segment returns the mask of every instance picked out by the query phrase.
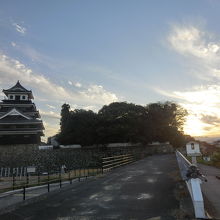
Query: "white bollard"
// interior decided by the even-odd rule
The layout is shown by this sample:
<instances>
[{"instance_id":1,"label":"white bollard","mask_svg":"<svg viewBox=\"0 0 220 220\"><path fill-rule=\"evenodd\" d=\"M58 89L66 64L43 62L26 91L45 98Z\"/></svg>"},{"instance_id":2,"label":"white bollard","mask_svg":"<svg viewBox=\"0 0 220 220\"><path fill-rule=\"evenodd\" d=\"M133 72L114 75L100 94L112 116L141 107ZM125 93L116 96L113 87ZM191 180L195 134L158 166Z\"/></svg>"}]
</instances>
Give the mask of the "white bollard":
<instances>
[{"instance_id":1,"label":"white bollard","mask_svg":"<svg viewBox=\"0 0 220 220\"><path fill-rule=\"evenodd\" d=\"M205 214L204 203L202 194L201 190L201 186L200 186L202 182L199 178L193 179L195 178L193 178L186 181L189 192L190 192L194 207L195 215L196 218L202 218L206 219L207 218Z\"/></svg>"},{"instance_id":2,"label":"white bollard","mask_svg":"<svg viewBox=\"0 0 220 220\"><path fill-rule=\"evenodd\" d=\"M192 164L197 165L197 161L196 156L192 156Z\"/></svg>"}]
</instances>

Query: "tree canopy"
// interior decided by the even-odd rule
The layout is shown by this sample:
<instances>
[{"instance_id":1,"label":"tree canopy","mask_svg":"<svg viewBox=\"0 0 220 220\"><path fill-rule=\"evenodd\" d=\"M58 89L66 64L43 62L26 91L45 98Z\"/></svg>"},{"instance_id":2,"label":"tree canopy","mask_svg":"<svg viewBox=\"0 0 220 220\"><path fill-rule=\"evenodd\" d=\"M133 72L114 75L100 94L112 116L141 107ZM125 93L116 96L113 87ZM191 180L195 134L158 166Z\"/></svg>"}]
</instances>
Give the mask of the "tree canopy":
<instances>
[{"instance_id":1,"label":"tree canopy","mask_svg":"<svg viewBox=\"0 0 220 220\"><path fill-rule=\"evenodd\" d=\"M80 109L70 110L70 106L67 104L63 104L61 111L60 132L58 135L58 140L63 144L79 144L83 145L104 144L118 142L148 143L154 141L168 141L175 146L179 146L183 144L186 139L183 133L183 127L187 113L187 111L177 104L173 102L163 102L153 103L143 106L125 102L115 102L104 106L96 113L90 110L86 110Z\"/></svg>"}]
</instances>

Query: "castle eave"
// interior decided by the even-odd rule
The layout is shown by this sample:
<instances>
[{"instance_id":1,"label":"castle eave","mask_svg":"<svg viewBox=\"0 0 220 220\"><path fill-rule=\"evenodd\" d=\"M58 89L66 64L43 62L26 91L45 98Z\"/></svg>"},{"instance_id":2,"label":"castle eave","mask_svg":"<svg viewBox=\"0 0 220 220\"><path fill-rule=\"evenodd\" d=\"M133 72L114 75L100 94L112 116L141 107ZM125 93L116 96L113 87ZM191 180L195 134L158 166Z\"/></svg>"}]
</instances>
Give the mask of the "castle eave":
<instances>
[{"instance_id":1,"label":"castle eave","mask_svg":"<svg viewBox=\"0 0 220 220\"><path fill-rule=\"evenodd\" d=\"M27 134L39 134L43 135L43 134L42 130L33 130L31 131L0 131L0 135L9 135L24 134L22 135Z\"/></svg>"},{"instance_id":2,"label":"castle eave","mask_svg":"<svg viewBox=\"0 0 220 220\"><path fill-rule=\"evenodd\" d=\"M18 120L18 122L14 121L7 121L1 122L0 120L0 126L2 124L6 125L4 124L15 124L13 125L20 124L43 124L42 121L23 121L19 122Z\"/></svg>"}]
</instances>

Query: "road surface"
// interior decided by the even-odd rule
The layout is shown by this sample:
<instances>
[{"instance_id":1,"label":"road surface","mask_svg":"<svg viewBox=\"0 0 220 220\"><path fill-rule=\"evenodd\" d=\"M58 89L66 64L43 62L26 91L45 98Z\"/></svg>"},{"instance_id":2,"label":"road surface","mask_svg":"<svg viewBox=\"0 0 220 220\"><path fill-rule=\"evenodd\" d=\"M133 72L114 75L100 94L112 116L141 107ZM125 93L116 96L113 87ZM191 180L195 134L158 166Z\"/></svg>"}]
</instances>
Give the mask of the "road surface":
<instances>
[{"instance_id":1,"label":"road surface","mask_svg":"<svg viewBox=\"0 0 220 220\"><path fill-rule=\"evenodd\" d=\"M202 191L205 195L208 200L214 209L214 210L211 209L210 211L213 216L217 219L220 219L220 180L216 178L216 176L220 176L220 169L210 166L202 165L204 164L200 164L198 165L202 173L203 174L205 175L208 181L203 183L202 186Z\"/></svg>"},{"instance_id":2,"label":"road surface","mask_svg":"<svg viewBox=\"0 0 220 220\"><path fill-rule=\"evenodd\" d=\"M23 219L34 220L45 220L56 219L60 220L81 219L146 219L159 216L161 220L165 219L170 220L175 219L173 216L173 211L179 208L179 204L174 195L175 181L171 174L178 170L176 159L174 154L170 155L161 155L151 156L126 166L118 168L101 177L99 177L71 185L59 191L49 193L45 199L25 206L22 206L11 212L0 216L0 220L8 220L14 219L19 220Z\"/></svg>"}]
</instances>

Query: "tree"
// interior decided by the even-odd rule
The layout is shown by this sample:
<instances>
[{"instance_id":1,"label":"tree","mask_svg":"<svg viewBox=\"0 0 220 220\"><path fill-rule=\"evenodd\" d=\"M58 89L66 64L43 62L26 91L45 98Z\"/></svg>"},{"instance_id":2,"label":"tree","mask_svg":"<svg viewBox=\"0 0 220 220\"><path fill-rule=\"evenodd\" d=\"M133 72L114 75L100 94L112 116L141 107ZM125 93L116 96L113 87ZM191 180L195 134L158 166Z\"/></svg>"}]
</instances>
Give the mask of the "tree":
<instances>
[{"instance_id":1,"label":"tree","mask_svg":"<svg viewBox=\"0 0 220 220\"><path fill-rule=\"evenodd\" d=\"M81 109L77 109L73 111L70 111L70 107L67 103L63 105L61 111L61 131L57 139L63 144L79 144L84 145L103 144L121 142L148 143L154 141L158 141L162 142L169 141L176 146L181 145L185 140L183 132L183 125L185 121L185 117L187 114L186 110L179 105L173 102L155 103L151 103L145 107L131 103L121 102L114 102L101 108L97 114L90 110L88 111Z\"/></svg>"},{"instance_id":2,"label":"tree","mask_svg":"<svg viewBox=\"0 0 220 220\"><path fill-rule=\"evenodd\" d=\"M61 110L61 118L60 123L61 133L65 133L68 128L68 121L70 117L70 105L65 103L65 104L62 105Z\"/></svg>"},{"instance_id":3,"label":"tree","mask_svg":"<svg viewBox=\"0 0 220 220\"><path fill-rule=\"evenodd\" d=\"M61 114L61 131L58 137L58 141L59 141L63 144L74 144L89 145L95 143L95 139L96 137L95 133L96 127L96 123L97 117L95 113L90 110L88 111L81 109L76 109L73 111L69 111L69 105L64 104L62 107Z\"/></svg>"},{"instance_id":4,"label":"tree","mask_svg":"<svg viewBox=\"0 0 220 220\"><path fill-rule=\"evenodd\" d=\"M148 118L149 127L151 128L150 135L152 140L155 141L169 141L172 143L176 142L176 139L181 137L179 136L183 135L183 127L185 120L186 115L187 117L187 112L184 108L177 104L172 102L167 102L163 103L159 102L157 103L153 103L146 106L146 107Z\"/></svg>"},{"instance_id":5,"label":"tree","mask_svg":"<svg viewBox=\"0 0 220 220\"><path fill-rule=\"evenodd\" d=\"M146 117L146 112L144 106L136 105L132 103L120 102L114 102L107 106L105 105L98 113L100 121L98 133L99 139L101 143L124 142L140 142L141 138L142 129L144 124L144 120Z\"/></svg>"}]
</instances>

